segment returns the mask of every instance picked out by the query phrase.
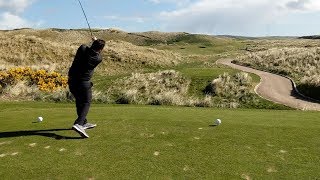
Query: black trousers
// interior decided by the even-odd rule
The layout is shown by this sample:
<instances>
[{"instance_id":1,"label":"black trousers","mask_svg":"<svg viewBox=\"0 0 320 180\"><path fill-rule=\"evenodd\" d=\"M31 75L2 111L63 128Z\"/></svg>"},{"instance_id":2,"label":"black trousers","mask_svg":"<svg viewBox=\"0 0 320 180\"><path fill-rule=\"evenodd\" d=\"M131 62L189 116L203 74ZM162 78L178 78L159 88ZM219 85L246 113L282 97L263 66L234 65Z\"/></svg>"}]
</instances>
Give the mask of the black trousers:
<instances>
[{"instance_id":1,"label":"black trousers","mask_svg":"<svg viewBox=\"0 0 320 180\"><path fill-rule=\"evenodd\" d=\"M86 118L91 104L92 96L92 86L93 86L92 82L88 81L81 81L75 82L69 81L69 87L70 91L73 95L75 97L76 103L76 109L78 117L75 121L74 124L85 125L83 124L87 123L87 118Z\"/></svg>"}]
</instances>

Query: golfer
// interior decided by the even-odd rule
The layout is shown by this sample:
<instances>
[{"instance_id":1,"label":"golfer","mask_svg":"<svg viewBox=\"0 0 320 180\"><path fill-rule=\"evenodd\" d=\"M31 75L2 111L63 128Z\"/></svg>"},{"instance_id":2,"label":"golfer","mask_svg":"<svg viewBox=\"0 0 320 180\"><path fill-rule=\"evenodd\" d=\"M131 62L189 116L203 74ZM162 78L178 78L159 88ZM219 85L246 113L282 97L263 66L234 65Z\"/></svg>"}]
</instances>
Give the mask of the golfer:
<instances>
[{"instance_id":1,"label":"golfer","mask_svg":"<svg viewBox=\"0 0 320 180\"><path fill-rule=\"evenodd\" d=\"M92 98L92 89L93 83L90 81L94 72L94 70L102 61L101 53L105 45L105 41L97 38L93 37L93 42L91 46L83 45L80 46L77 51L73 62L69 70L68 75L68 83L70 91L75 98L76 102L76 110L78 116L73 125L72 128L77 132L84 138L88 138L89 136L85 131L85 129L94 128L97 124L92 124L88 122L86 117L89 111L90 106Z\"/></svg>"}]
</instances>

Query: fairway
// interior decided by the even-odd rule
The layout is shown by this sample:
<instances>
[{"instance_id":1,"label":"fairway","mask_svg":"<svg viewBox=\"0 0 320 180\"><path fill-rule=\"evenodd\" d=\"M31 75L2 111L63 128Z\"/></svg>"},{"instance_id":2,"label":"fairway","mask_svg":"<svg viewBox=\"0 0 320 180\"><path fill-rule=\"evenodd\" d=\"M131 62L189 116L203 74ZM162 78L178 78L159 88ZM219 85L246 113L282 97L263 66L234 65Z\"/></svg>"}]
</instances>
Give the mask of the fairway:
<instances>
[{"instance_id":1,"label":"fairway","mask_svg":"<svg viewBox=\"0 0 320 180\"><path fill-rule=\"evenodd\" d=\"M1 102L0 117L0 175L1 179L66 179L242 179L316 179L320 177L320 143L319 139L320 129L320 112L308 112L288 110L284 111L276 110L255 110L243 109L233 110L223 109L153 106L111 105L93 104L88 119L93 123L99 124L96 128L88 131L90 139L79 139L79 135L70 129L75 118L75 109L73 104L61 104L33 102ZM211 126L216 118L222 119L222 124L218 126ZM39 115L45 119L42 123L34 123Z\"/></svg>"}]
</instances>

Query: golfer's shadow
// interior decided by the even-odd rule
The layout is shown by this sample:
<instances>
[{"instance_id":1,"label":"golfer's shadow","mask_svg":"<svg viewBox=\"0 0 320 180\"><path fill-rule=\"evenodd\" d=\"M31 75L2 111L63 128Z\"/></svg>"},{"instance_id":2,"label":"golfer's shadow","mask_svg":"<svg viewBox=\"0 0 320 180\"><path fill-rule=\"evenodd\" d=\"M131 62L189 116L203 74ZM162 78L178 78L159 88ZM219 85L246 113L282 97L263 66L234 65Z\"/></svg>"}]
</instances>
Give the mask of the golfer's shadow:
<instances>
[{"instance_id":1,"label":"golfer's shadow","mask_svg":"<svg viewBox=\"0 0 320 180\"><path fill-rule=\"evenodd\" d=\"M2 132L0 132L0 139L3 138L17 137L30 136L42 136L52 138L59 140L64 139L82 139L82 137L74 137L62 136L55 133L55 132L60 131L66 131L73 130L70 128L66 128L62 129L55 129L39 130L21 131Z\"/></svg>"}]
</instances>

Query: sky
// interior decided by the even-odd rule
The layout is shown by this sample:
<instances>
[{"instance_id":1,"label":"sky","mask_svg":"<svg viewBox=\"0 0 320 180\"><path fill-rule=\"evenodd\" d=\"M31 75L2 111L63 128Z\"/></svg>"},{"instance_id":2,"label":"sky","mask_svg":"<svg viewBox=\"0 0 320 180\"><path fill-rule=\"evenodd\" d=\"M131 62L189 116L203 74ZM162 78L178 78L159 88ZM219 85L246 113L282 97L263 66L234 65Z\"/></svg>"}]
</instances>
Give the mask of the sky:
<instances>
[{"instance_id":1,"label":"sky","mask_svg":"<svg viewBox=\"0 0 320 180\"><path fill-rule=\"evenodd\" d=\"M183 32L216 35L264 36L287 36L320 35L320 0L81 0L83 6L86 12L91 27L105 29L110 28L114 28L129 32L161 31L166 32ZM79 28L87 28L86 22L79 4L78 0L0 0L0 29L4 30L22 28L33 28L37 29L56 28L68 29Z\"/></svg>"}]
</instances>

